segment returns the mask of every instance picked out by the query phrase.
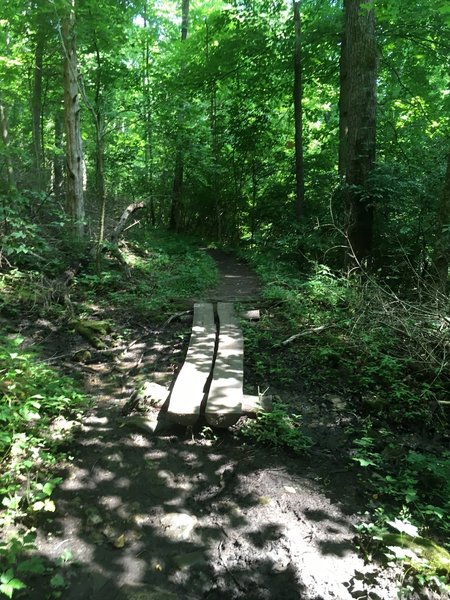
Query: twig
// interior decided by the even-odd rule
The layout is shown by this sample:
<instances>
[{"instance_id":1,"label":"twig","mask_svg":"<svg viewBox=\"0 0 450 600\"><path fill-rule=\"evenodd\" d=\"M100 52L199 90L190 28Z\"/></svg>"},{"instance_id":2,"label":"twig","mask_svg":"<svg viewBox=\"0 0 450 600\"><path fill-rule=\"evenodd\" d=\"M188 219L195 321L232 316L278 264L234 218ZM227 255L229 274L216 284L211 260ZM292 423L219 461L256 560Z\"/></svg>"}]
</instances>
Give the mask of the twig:
<instances>
[{"instance_id":1,"label":"twig","mask_svg":"<svg viewBox=\"0 0 450 600\"><path fill-rule=\"evenodd\" d=\"M287 339L282 342L281 341L281 345L286 345L292 342L301 337L303 337L309 335L313 333L318 333L328 328L330 328L334 326L335 325L324 325L309 329L291 336Z\"/></svg>"}]
</instances>

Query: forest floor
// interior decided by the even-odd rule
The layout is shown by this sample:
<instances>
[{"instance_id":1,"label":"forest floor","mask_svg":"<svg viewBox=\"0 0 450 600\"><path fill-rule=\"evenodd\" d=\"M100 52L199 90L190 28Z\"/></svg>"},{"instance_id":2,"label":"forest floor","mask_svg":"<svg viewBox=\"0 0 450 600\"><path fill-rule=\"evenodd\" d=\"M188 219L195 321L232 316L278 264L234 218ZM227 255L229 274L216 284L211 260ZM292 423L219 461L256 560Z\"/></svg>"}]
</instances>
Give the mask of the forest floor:
<instances>
[{"instance_id":1,"label":"forest floor","mask_svg":"<svg viewBox=\"0 0 450 600\"><path fill-rule=\"evenodd\" d=\"M285 402L301 408L305 431L314 440L310 453L299 457L281 450L257 446L241 435L242 420L227 431L212 431L201 423L192 431L164 424L156 435L141 430L135 413L123 418L122 409L134 389L144 381L158 381L169 386L182 362L189 337L189 324L175 319L163 326L133 321L131 307L125 323L129 340L134 340L116 361L106 353L87 365L77 365L66 358L83 343L72 333L54 329L44 320L22 324L22 335L39 342L49 357L70 372L80 371L92 403L68 449L73 458L59 469L64 481L54 494L56 512L38 522L38 553L63 577L67 586L62 596L66 600L220 600L332 600L369 599L395 600L400 579L400 572L387 572L373 564L365 565L354 543L355 525L364 511L363 495L356 475L350 466L350 451L345 432L349 409L340 397L305 397L300 380L297 394L271 390ZM254 274L236 259L219 251L211 251L221 273L220 284L200 299L246 302L247 307L258 308L258 283ZM48 585L48 577L34 576L24 597L30 600L55 598ZM157 407L141 406L147 415L157 416ZM245 368L251 378L251 364ZM101 312L100 319L112 316Z\"/></svg>"}]
</instances>

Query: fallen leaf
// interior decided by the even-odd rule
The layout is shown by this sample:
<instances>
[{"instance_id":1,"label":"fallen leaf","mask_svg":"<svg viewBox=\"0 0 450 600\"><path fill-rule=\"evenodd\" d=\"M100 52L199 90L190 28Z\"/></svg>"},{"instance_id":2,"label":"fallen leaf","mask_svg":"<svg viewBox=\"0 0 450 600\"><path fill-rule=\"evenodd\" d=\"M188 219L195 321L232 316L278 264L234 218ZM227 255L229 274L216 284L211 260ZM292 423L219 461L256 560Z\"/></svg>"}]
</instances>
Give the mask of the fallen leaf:
<instances>
[{"instance_id":1,"label":"fallen leaf","mask_svg":"<svg viewBox=\"0 0 450 600\"><path fill-rule=\"evenodd\" d=\"M114 543L114 547L118 548L119 549L123 548L125 545L125 536L126 535L122 534L115 539Z\"/></svg>"},{"instance_id":2,"label":"fallen leaf","mask_svg":"<svg viewBox=\"0 0 450 600\"><path fill-rule=\"evenodd\" d=\"M258 499L258 503L262 505L268 505L272 502L270 498L266 496L260 496Z\"/></svg>"}]
</instances>

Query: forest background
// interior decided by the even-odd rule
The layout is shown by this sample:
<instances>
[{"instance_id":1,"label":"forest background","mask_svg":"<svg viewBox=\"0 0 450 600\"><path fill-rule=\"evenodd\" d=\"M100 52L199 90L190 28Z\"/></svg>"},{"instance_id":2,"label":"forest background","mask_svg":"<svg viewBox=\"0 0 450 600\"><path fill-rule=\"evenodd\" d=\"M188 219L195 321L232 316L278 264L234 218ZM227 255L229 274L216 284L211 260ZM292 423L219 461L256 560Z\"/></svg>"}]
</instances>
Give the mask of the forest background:
<instances>
[{"instance_id":1,"label":"forest background","mask_svg":"<svg viewBox=\"0 0 450 600\"><path fill-rule=\"evenodd\" d=\"M356 459L368 471L380 504L393 503L403 516L440 538L449 528L450 455L439 445L448 432L448 273L450 246L450 7L445 0L406 1L330 0L247 0L190 2L101 0L1 1L0 62L0 218L3 315L14 321L21 310L57 304L54 281L64 301L72 284L80 297L95 293L111 301L160 317L169 293L175 293L169 284L151 287L153 302L144 306L150 287L133 283L133 272L142 267L143 256L155 251L155 232L162 229L197 236L215 245L235 247L259 268L266 298L283 307L265 330L249 333L248 347L265 380L291 386L293 378L281 365L297 365L307 385L344 390L364 417L364 432L355 433ZM17 441L18 423L29 418L11 409L3 414L3 422L15 424L2 440L5 457ZM438 445L420 448L397 435L437 435ZM275 345L303 327L303 357L293 344ZM146 265L155 273L183 255L172 254ZM211 277L193 260L179 264L198 272L191 279ZM8 479L3 488L7 508L18 488ZM73 319L74 304L69 300L56 318ZM3 344L4 361L16 360L10 340ZM403 459L381 451L390 446L403 449ZM12 367L7 366L2 375L9 382ZM13 387L6 392L10 407Z\"/></svg>"}]
</instances>

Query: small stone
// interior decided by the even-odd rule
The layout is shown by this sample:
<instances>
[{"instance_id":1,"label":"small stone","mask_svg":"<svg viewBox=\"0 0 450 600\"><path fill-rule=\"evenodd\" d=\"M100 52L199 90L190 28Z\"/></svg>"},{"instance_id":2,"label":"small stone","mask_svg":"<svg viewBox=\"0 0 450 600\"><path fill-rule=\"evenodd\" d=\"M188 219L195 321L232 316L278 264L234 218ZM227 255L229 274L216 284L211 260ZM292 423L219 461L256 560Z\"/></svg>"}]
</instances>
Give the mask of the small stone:
<instances>
[{"instance_id":1,"label":"small stone","mask_svg":"<svg viewBox=\"0 0 450 600\"><path fill-rule=\"evenodd\" d=\"M171 539L177 541L190 541L192 538L194 529L197 524L197 518L185 513L169 513L161 519L161 523L165 530L165 534Z\"/></svg>"},{"instance_id":2,"label":"small stone","mask_svg":"<svg viewBox=\"0 0 450 600\"><path fill-rule=\"evenodd\" d=\"M258 503L261 505L270 505L272 502L271 498L270 498L266 496L260 496L258 499Z\"/></svg>"}]
</instances>

